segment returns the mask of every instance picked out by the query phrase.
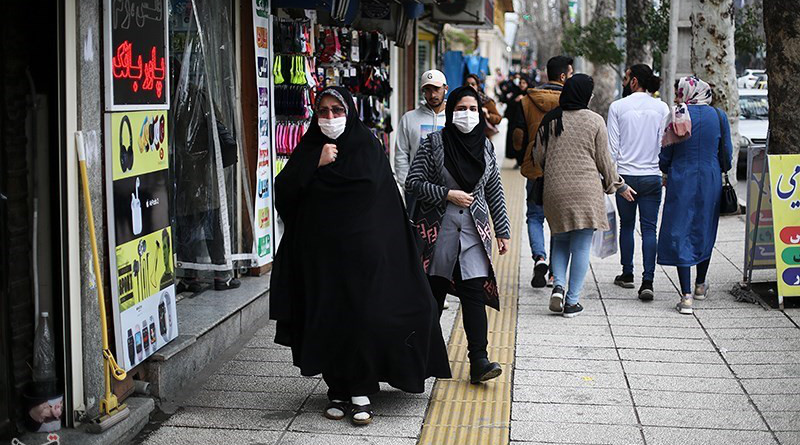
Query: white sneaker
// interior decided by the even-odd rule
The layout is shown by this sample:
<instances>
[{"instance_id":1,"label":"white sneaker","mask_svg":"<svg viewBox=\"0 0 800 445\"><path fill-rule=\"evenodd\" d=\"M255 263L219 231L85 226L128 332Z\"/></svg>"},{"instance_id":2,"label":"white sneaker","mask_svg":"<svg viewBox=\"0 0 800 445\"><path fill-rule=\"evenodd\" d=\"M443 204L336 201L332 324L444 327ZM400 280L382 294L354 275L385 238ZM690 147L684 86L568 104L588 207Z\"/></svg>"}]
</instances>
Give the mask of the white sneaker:
<instances>
[{"instance_id":1,"label":"white sneaker","mask_svg":"<svg viewBox=\"0 0 800 445\"><path fill-rule=\"evenodd\" d=\"M682 314L689 315L693 314L693 306L692 308L693 299L692 294L687 294L689 295L682 296L679 302L676 306L677 311Z\"/></svg>"},{"instance_id":2,"label":"white sneaker","mask_svg":"<svg viewBox=\"0 0 800 445\"><path fill-rule=\"evenodd\" d=\"M702 283L700 284L696 284L695 290L693 295L695 300L706 300L710 287L707 283Z\"/></svg>"}]
</instances>

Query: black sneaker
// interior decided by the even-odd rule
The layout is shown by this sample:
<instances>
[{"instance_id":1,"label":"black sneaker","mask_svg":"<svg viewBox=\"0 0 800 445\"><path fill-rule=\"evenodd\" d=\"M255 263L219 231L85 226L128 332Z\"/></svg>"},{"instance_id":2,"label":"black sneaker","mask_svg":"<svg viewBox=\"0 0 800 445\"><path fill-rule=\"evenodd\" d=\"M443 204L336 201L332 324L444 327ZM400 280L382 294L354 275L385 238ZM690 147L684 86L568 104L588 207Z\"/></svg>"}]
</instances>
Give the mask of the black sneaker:
<instances>
[{"instance_id":1,"label":"black sneaker","mask_svg":"<svg viewBox=\"0 0 800 445\"><path fill-rule=\"evenodd\" d=\"M564 308L564 303L565 293L563 287L559 286L555 286L552 292L550 300L549 309L553 312L559 313L563 312Z\"/></svg>"},{"instance_id":2,"label":"black sneaker","mask_svg":"<svg viewBox=\"0 0 800 445\"><path fill-rule=\"evenodd\" d=\"M570 318L576 317L578 315L583 311L583 307L579 302L574 305L565 305L563 312L563 317Z\"/></svg>"},{"instance_id":3,"label":"black sneaker","mask_svg":"<svg viewBox=\"0 0 800 445\"><path fill-rule=\"evenodd\" d=\"M652 301L654 297L653 284L652 280L643 280L642 284L638 292L638 298L642 301Z\"/></svg>"},{"instance_id":4,"label":"black sneaker","mask_svg":"<svg viewBox=\"0 0 800 445\"><path fill-rule=\"evenodd\" d=\"M614 284L624 288L631 289L635 288L634 282L634 278L632 274L622 274L615 277Z\"/></svg>"},{"instance_id":5,"label":"black sneaker","mask_svg":"<svg viewBox=\"0 0 800 445\"><path fill-rule=\"evenodd\" d=\"M549 267L545 260L541 258L537 258L535 263L534 270L534 275L530 285L534 288L543 288L547 285L547 280L546 275L549 270Z\"/></svg>"}]
</instances>

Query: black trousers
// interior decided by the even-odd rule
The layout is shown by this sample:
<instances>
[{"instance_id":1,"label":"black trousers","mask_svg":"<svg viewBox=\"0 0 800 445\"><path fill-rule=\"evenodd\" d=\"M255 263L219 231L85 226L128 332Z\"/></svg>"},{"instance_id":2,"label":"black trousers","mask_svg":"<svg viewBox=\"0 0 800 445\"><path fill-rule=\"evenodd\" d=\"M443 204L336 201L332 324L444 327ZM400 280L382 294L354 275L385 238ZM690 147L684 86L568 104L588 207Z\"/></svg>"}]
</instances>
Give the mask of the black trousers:
<instances>
[{"instance_id":1,"label":"black trousers","mask_svg":"<svg viewBox=\"0 0 800 445\"><path fill-rule=\"evenodd\" d=\"M323 373L323 379L328 387L328 396L329 400L340 400L349 402L351 397L358 396L368 396L379 392L379 384L376 382L360 382L352 381L346 378L336 377L329 374Z\"/></svg>"},{"instance_id":2,"label":"black trousers","mask_svg":"<svg viewBox=\"0 0 800 445\"><path fill-rule=\"evenodd\" d=\"M460 300L464 327L468 343L468 358L472 361L483 358L488 358L487 348L488 344L488 323L485 305L484 290L483 286L484 278L477 278L465 280L461 279L460 265L457 261L453 274L453 281L455 285L456 293ZM446 278L435 276L428 277L432 292L439 306L440 314L443 308L444 301L450 287L450 281Z\"/></svg>"}]
</instances>

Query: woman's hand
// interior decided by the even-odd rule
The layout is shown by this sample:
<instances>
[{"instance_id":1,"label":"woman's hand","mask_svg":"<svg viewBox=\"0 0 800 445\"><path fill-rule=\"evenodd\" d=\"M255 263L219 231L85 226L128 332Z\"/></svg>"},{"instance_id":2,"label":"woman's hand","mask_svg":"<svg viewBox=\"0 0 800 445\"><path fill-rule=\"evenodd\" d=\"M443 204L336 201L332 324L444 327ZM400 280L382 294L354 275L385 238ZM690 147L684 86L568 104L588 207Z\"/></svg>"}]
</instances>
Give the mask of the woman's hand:
<instances>
[{"instance_id":1,"label":"woman's hand","mask_svg":"<svg viewBox=\"0 0 800 445\"><path fill-rule=\"evenodd\" d=\"M662 187L667 187L667 181L668 177L665 173L662 177Z\"/></svg>"},{"instance_id":2,"label":"woman's hand","mask_svg":"<svg viewBox=\"0 0 800 445\"><path fill-rule=\"evenodd\" d=\"M498 238L497 237L497 242L498 246L499 254L502 255L506 254L509 250L510 246L510 239Z\"/></svg>"},{"instance_id":3,"label":"woman's hand","mask_svg":"<svg viewBox=\"0 0 800 445\"><path fill-rule=\"evenodd\" d=\"M318 167L322 167L331 163L335 161L338 154L338 150L336 144L325 144L322 149L319 162Z\"/></svg>"},{"instance_id":4,"label":"woman's hand","mask_svg":"<svg viewBox=\"0 0 800 445\"><path fill-rule=\"evenodd\" d=\"M626 201L632 202L635 200L635 196L637 193L632 187L628 186L624 191L620 192L619 191L619 195L623 197Z\"/></svg>"},{"instance_id":5,"label":"woman's hand","mask_svg":"<svg viewBox=\"0 0 800 445\"><path fill-rule=\"evenodd\" d=\"M460 190L450 190L447 195L447 200L456 205L462 207L469 207L473 203L474 199L472 195Z\"/></svg>"}]
</instances>

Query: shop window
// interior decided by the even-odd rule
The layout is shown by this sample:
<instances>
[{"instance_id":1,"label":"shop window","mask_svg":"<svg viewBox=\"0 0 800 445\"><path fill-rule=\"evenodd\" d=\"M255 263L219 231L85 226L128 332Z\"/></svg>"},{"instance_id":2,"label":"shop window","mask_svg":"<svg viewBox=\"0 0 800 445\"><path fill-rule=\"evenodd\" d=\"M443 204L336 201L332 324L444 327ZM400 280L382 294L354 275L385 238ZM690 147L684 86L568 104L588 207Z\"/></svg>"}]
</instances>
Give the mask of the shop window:
<instances>
[{"instance_id":1,"label":"shop window","mask_svg":"<svg viewBox=\"0 0 800 445\"><path fill-rule=\"evenodd\" d=\"M237 86L233 3L228 1L170 0L170 63L172 95L170 142L174 157L172 198L174 241L179 276L192 283L198 278L228 278L237 267L249 267L253 254L253 240L248 206L238 204L251 201L244 161L241 151L241 112L237 105Z\"/></svg>"}]
</instances>

